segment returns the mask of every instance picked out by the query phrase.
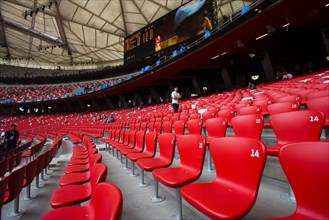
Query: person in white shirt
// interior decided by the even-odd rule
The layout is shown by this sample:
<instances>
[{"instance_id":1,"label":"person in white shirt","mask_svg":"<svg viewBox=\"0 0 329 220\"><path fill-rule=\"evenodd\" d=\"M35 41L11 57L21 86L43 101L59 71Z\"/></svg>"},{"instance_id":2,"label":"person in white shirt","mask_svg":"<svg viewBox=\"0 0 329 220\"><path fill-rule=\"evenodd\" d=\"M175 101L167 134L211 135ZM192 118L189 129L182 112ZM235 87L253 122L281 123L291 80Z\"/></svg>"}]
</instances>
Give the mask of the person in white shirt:
<instances>
[{"instance_id":1,"label":"person in white shirt","mask_svg":"<svg viewBox=\"0 0 329 220\"><path fill-rule=\"evenodd\" d=\"M180 102L178 102L181 97L181 96L178 92L178 87L174 87L174 91L171 94L172 101L172 105L174 110L174 113L177 113L179 108L179 104L178 103Z\"/></svg>"}]
</instances>

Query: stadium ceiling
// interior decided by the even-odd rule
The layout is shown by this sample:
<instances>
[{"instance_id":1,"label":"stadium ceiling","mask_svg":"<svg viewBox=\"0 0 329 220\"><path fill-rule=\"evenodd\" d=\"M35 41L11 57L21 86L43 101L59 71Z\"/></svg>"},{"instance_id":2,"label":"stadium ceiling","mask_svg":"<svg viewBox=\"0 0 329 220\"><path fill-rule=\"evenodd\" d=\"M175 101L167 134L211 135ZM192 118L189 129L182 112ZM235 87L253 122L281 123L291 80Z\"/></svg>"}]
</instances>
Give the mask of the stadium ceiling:
<instances>
[{"instance_id":1,"label":"stadium ceiling","mask_svg":"<svg viewBox=\"0 0 329 220\"><path fill-rule=\"evenodd\" d=\"M55 68L59 66L69 69L97 68L107 66L115 66L123 63L123 44L124 38L183 4L189 0L0 0L0 60L3 64L28 67ZM231 14L250 1L224 0L217 0L218 17L220 21L223 15Z\"/></svg>"}]
</instances>

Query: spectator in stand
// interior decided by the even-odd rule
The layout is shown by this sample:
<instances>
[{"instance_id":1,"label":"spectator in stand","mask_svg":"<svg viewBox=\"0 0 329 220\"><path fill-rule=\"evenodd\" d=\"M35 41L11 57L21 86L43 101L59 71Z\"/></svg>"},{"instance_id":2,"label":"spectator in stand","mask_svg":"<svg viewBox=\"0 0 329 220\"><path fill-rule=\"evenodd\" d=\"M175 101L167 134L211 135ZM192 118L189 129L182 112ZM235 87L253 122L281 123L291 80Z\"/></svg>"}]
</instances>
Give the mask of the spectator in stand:
<instances>
[{"instance_id":1,"label":"spectator in stand","mask_svg":"<svg viewBox=\"0 0 329 220\"><path fill-rule=\"evenodd\" d=\"M0 129L1 136L0 137L0 152L2 152L5 144L5 134L4 129Z\"/></svg>"},{"instance_id":2,"label":"spectator in stand","mask_svg":"<svg viewBox=\"0 0 329 220\"><path fill-rule=\"evenodd\" d=\"M174 87L174 91L171 93L172 103L173 108L174 112L174 113L178 113L179 107L179 103L178 105L179 100L181 97L181 96L178 92L178 87L176 87L178 86Z\"/></svg>"},{"instance_id":3,"label":"spectator in stand","mask_svg":"<svg viewBox=\"0 0 329 220\"><path fill-rule=\"evenodd\" d=\"M287 72L286 70L283 74L282 79L283 80L289 79L293 78L293 75L292 74Z\"/></svg>"},{"instance_id":4,"label":"spectator in stand","mask_svg":"<svg viewBox=\"0 0 329 220\"><path fill-rule=\"evenodd\" d=\"M19 138L19 133L16 129L17 125L16 124L12 124L11 127L12 128L5 133L5 140L7 147L7 151L9 151L16 148L17 143Z\"/></svg>"},{"instance_id":5,"label":"spectator in stand","mask_svg":"<svg viewBox=\"0 0 329 220\"><path fill-rule=\"evenodd\" d=\"M113 123L115 120L113 114L111 114L110 119L109 117L108 122Z\"/></svg>"}]
</instances>

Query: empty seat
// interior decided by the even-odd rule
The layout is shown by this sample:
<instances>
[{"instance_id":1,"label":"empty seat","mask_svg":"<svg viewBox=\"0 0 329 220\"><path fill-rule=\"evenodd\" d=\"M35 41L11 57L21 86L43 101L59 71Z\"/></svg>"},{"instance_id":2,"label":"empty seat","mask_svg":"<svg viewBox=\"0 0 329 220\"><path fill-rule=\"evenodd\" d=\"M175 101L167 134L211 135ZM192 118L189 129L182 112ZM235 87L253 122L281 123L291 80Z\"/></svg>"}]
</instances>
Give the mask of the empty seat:
<instances>
[{"instance_id":1,"label":"empty seat","mask_svg":"<svg viewBox=\"0 0 329 220\"><path fill-rule=\"evenodd\" d=\"M104 182L106 181L107 173L107 166L101 163L98 164L96 164L91 168L90 181L88 184L82 185L70 185L64 186L56 190L53 194L51 199L50 204L53 208L57 208L65 206L73 205L84 202L84 201L89 200L93 190L98 183Z\"/></svg>"},{"instance_id":2,"label":"empty seat","mask_svg":"<svg viewBox=\"0 0 329 220\"><path fill-rule=\"evenodd\" d=\"M95 219L99 219L120 220L122 215L123 200L121 190L116 186L112 184L108 183L99 183L95 188L91 196L90 204L84 206L78 207L73 206L71 207L64 207L53 210L49 212L42 217L42 220L59 220L57 219L67 220L72 219L73 215L75 220Z\"/></svg>"},{"instance_id":3,"label":"empty seat","mask_svg":"<svg viewBox=\"0 0 329 220\"><path fill-rule=\"evenodd\" d=\"M325 97L323 97L311 99L307 101L307 107L311 110L321 111L325 116L325 127L329 127L329 97L327 96Z\"/></svg>"},{"instance_id":4,"label":"empty seat","mask_svg":"<svg viewBox=\"0 0 329 220\"><path fill-rule=\"evenodd\" d=\"M240 115L256 114L261 114L262 112L262 110L260 106L252 105L254 106L250 106L239 108L237 111L239 116Z\"/></svg>"},{"instance_id":5,"label":"empty seat","mask_svg":"<svg viewBox=\"0 0 329 220\"><path fill-rule=\"evenodd\" d=\"M236 137L223 137L212 141L210 145L210 151L214 161L216 172L216 178L213 182L207 183L194 183L182 187L181 192L184 199L199 211L213 219L240 219L247 214L255 203L266 159L266 150L264 144L255 139Z\"/></svg>"},{"instance_id":6,"label":"empty seat","mask_svg":"<svg viewBox=\"0 0 329 220\"><path fill-rule=\"evenodd\" d=\"M27 198L30 199L31 197L30 192L31 194L31 184L36 174L37 168L38 159L34 159L34 160L28 163L26 167L26 171L24 177L23 188L27 187L27 191L26 189L27 194Z\"/></svg>"},{"instance_id":7,"label":"empty seat","mask_svg":"<svg viewBox=\"0 0 329 220\"><path fill-rule=\"evenodd\" d=\"M263 116L259 114L255 114L253 115L242 115L234 117L231 121L235 136L252 138L260 140L262 132L263 126Z\"/></svg>"},{"instance_id":8,"label":"empty seat","mask_svg":"<svg viewBox=\"0 0 329 220\"><path fill-rule=\"evenodd\" d=\"M131 153L127 154L127 158L132 161L132 175L135 175L134 171L135 169L135 161L142 158L150 158L154 156L156 152L156 132L149 132L145 134L145 146L146 150L143 152L139 152Z\"/></svg>"},{"instance_id":9,"label":"empty seat","mask_svg":"<svg viewBox=\"0 0 329 220\"><path fill-rule=\"evenodd\" d=\"M179 152L180 158L180 165L176 167L166 168L161 168L155 169L152 173L153 177L160 182L168 187L176 189L176 194L177 204L178 208L177 219L182 219L182 204L180 192L180 188L198 179L201 176L206 148L205 140L203 136L199 135L184 135L177 139L177 147Z\"/></svg>"},{"instance_id":10,"label":"empty seat","mask_svg":"<svg viewBox=\"0 0 329 220\"><path fill-rule=\"evenodd\" d=\"M309 110L299 111L289 112L272 115L270 118L270 122L277 139L278 143L274 146L267 146L267 154L273 156L278 156L279 151L282 146L286 144L294 142L311 141L316 141L320 139L322 128L324 124L324 115L322 112Z\"/></svg>"},{"instance_id":11,"label":"empty seat","mask_svg":"<svg viewBox=\"0 0 329 220\"><path fill-rule=\"evenodd\" d=\"M202 127L202 120L200 119L190 119L192 120L188 120L185 125L188 130L188 134L201 135Z\"/></svg>"},{"instance_id":12,"label":"empty seat","mask_svg":"<svg viewBox=\"0 0 329 220\"><path fill-rule=\"evenodd\" d=\"M279 160L295 195L297 207L294 213L290 216L275 219L328 219L329 213L329 187L328 189L329 181L328 177L329 169L329 151L328 142L302 142L298 143L293 143L285 145L280 149L279 156Z\"/></svg>"},{"instance_id":13,"label":"empty seat","mask_svg":"<svg viewBox=\"0 0 329 220\"><path fill-rule=\"evenodd\" d=\"M24 180L24 176L26 171L26 165L25 165L14 171L9 175L8 186L8 191L6 191L4 199L4 204L6 204L14 200L14 212L10 215L15 216L20 214L19 209L19 195L22 189Z\"/></svg>"},{"instance_id":14,"label":"empty seat","mask_svg":"<svg viewBox=\"0 0 329 220\"><path fill-rule=\"evenodd\" d=\"M166 167L170 166L172 163L174 155L175 139L175 135L171 133L163 133L165 134L160 134L158 137L158 144L160 153L159 157L151 158L145 158L139 159L137 160L137 164L141 169L141 186L145 186L148 185L144 183L144 171L152 171L157 168ZM155 179L155 195L151 200L151 201L158 202L164 200L164 198L159 196L158 193L158 183Z\"/></svg>"},{"instance_id":15,"label":"empty seat","mask_svg":"<svg viewBox=\"0 0 329 220\"><path fill-rule=\"evenodd\" d=\"M268 111L270 115L272 115L285 112L298 111L300 106L299 102L295 101L291 102L286 101L288 102L280 102L269 105L268 106Z\"/></svg>"},{"instance_id":16,"label":"empty seat","mask_svg":"<svg viewBox=\"0 0 329 220\"><path fill-rule=\"evenodd\" d=\"M88 164L82 165L75 165L69 166L64 170L65 174L72 173L79 173L88 171L93 165L97 163L101 163L102 159L102 155L100 154L95 154L94 156L93 154Z\"/></svg>"},{"instance_id":17,"label":"empty seat","mask_svg":"<svg viewBox=\"0 0 329 220\"><path fill-rule=\"evenodd\" d=\"M212 119L208 119L205 124L207 131L208 135L206 139L206 143L209 147L210 142L215 139L220 137L224 137L226 133L227 127L227 119L225 118L210 118ZM208 165L208 171L212 171L213 170L211 164L211 156L209 150L208 152L208 157L207 155Z\"/></svg>"},{"instance_id":18,"label":"empty seat","mask_svg":"<svg viewBox=\"0 0 329 220\"><path fill-rule=\"evenodd\" d=\"M2 178L6 173L8 169L8 167L9 159L5 159L1 161L0 162L0 178Z\"/></svg>"}]
</instances>

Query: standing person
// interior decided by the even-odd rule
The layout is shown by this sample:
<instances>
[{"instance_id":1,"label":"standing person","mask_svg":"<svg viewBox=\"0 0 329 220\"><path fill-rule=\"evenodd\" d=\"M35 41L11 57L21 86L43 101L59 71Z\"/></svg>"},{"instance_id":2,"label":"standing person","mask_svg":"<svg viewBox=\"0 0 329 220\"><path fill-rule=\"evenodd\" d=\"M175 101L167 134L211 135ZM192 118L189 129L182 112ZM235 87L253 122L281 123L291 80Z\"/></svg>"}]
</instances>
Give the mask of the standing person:
<instances>
[{"instance_id":1,"label":"standing person","mask_svg":"<svg viewBox=\"0 0 329 220\"><path fill-rule=\"evenodd\" d=\"M5 135L5 139L7 146L7 151L9 151L16 148L17 143L19 138L19 133L16 129L17 125L16 124L12 124L11 127L11 129L6 132Z\"/></svg>"},{"instance_id":2,"label":"standing person","mask_svg":"<svg viewBox=\"0 0 329 220\"><path fill-rule=\"evenodd\" d=\"M174 91L171 94L172 101L172 105L174 110L174 113L177 113L179 108L179 106L178 102L181 97L181 96L178 92L178 87L176 87L178 86L174 87Z\"/></svg>"},{"instance_id":3,"label":"standing person","mask_svg":"<svg viewBox=\"0 0 329 220\"><path fill-rule=\"evenodd\" d=\"M0 129L1 136L0 139L0 153L4 151L3 150L5 143L5 133L3 129Z\"/></svg>"}]
</instances>

